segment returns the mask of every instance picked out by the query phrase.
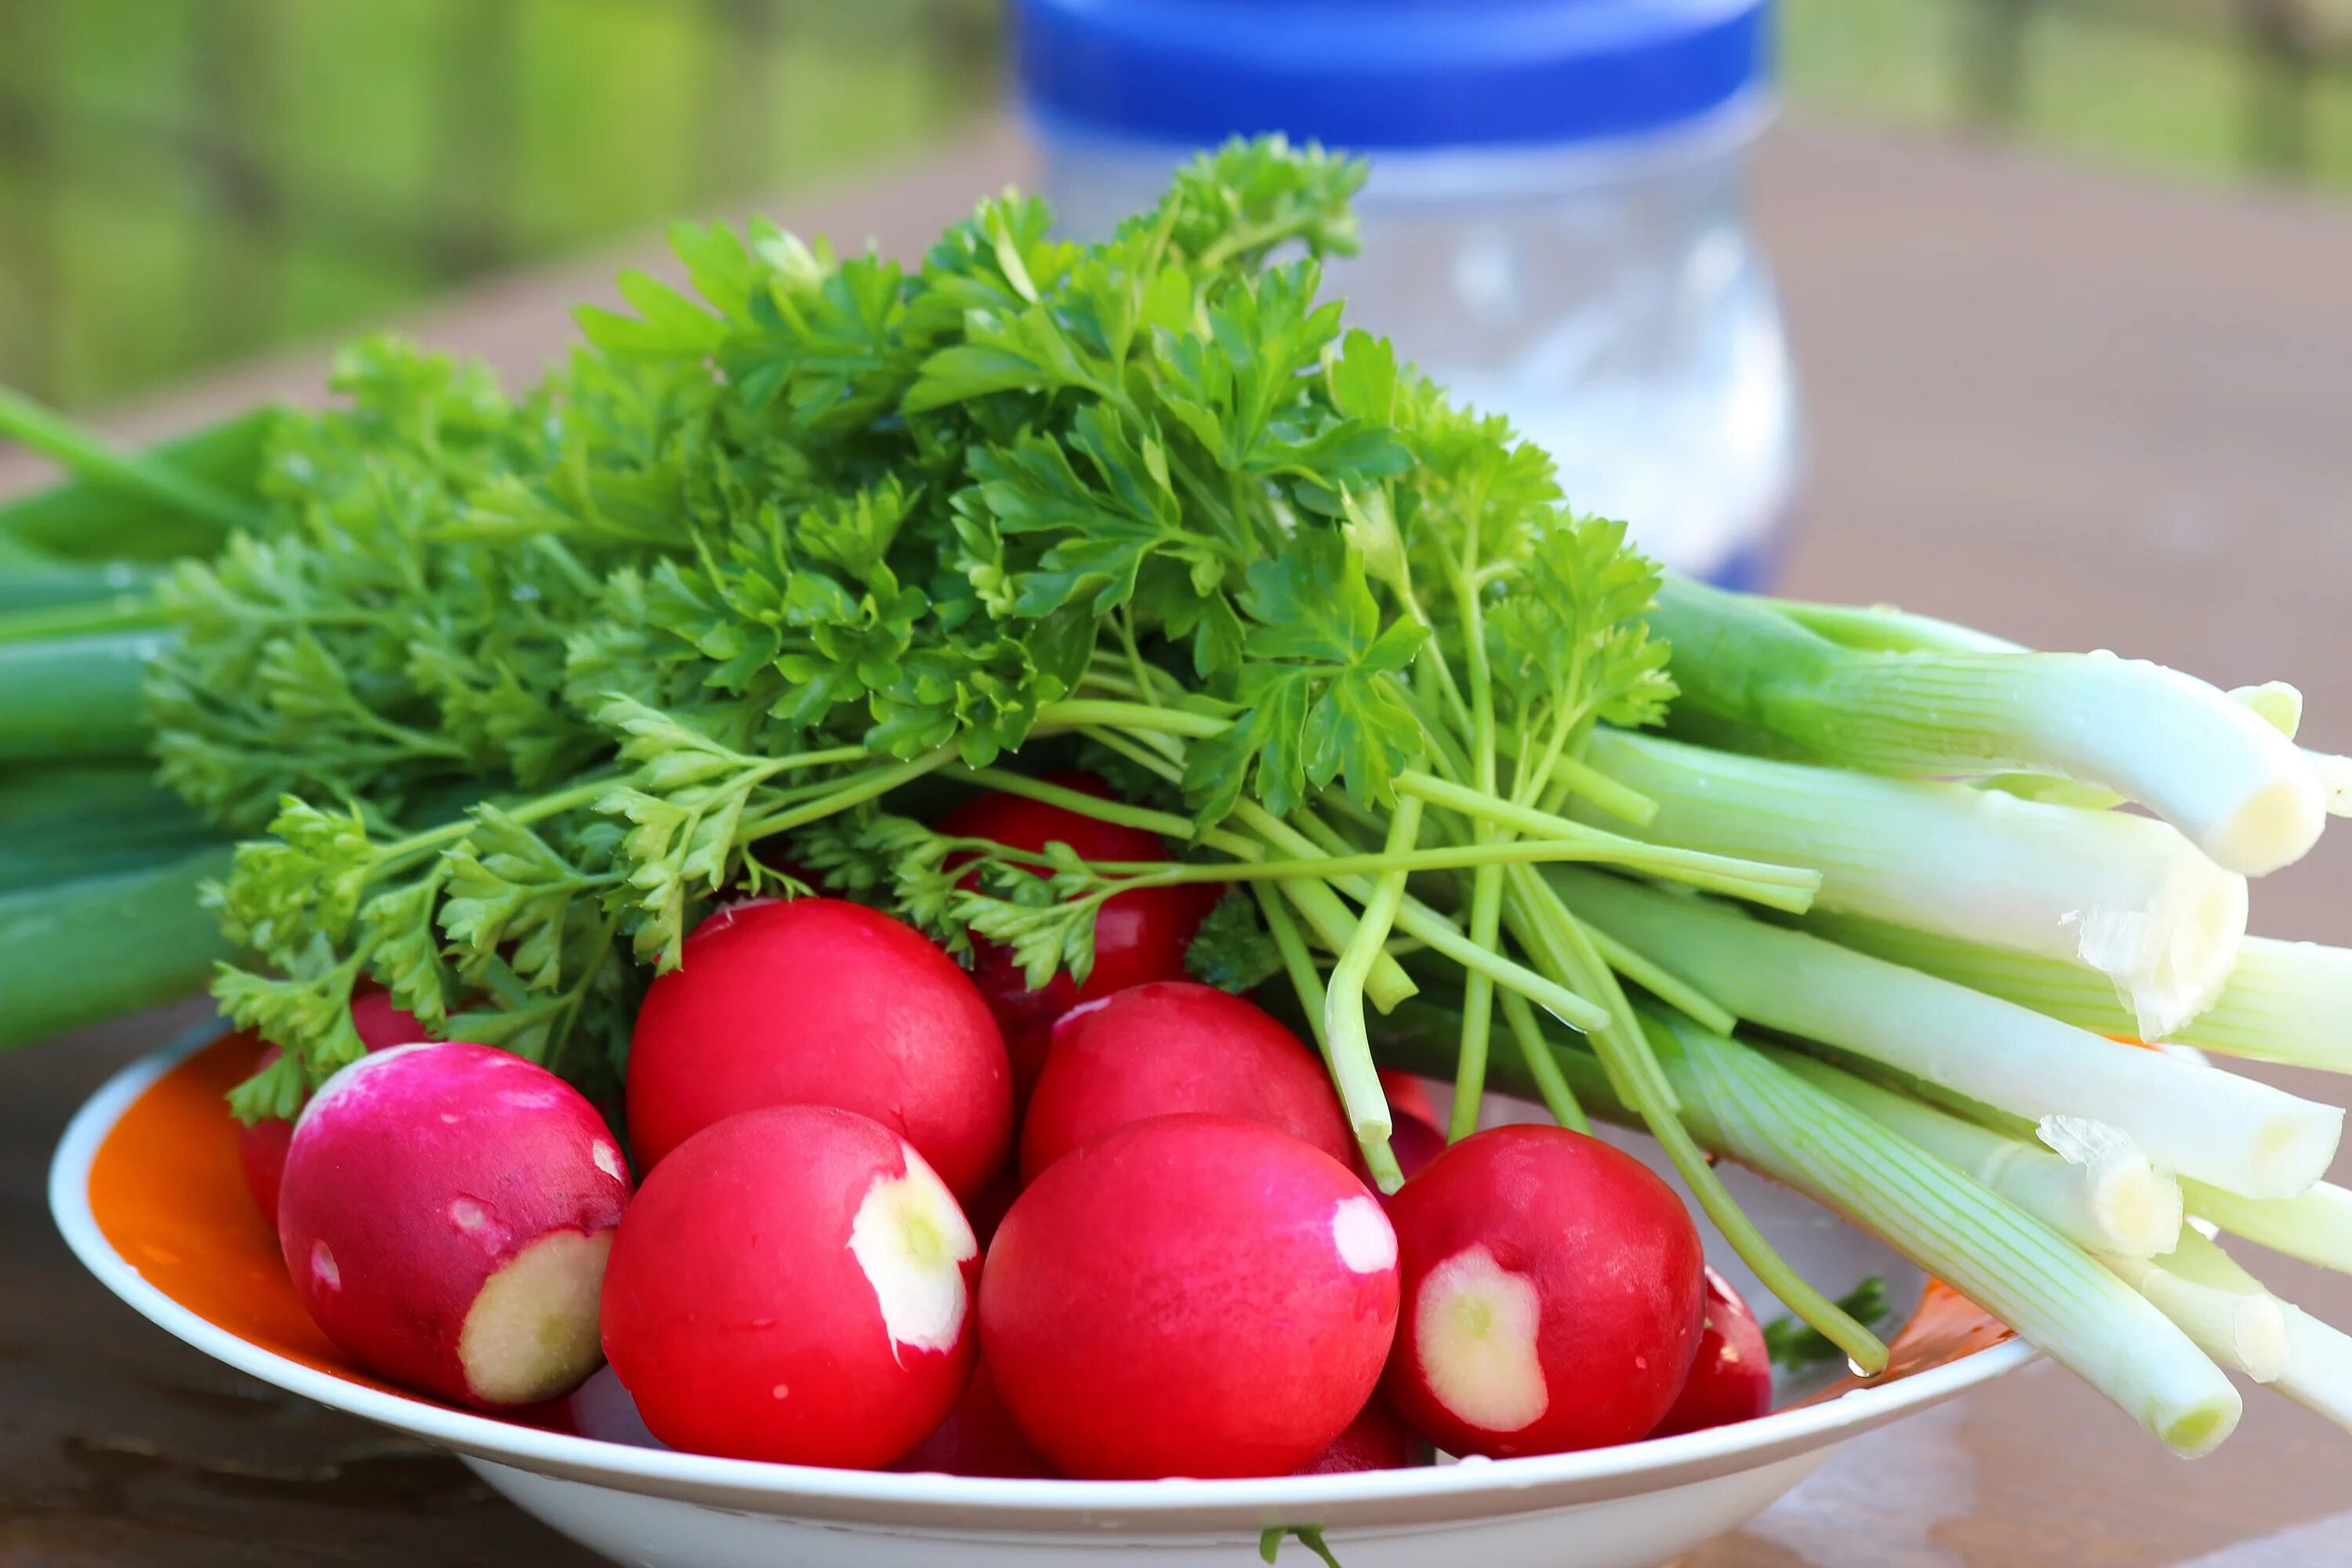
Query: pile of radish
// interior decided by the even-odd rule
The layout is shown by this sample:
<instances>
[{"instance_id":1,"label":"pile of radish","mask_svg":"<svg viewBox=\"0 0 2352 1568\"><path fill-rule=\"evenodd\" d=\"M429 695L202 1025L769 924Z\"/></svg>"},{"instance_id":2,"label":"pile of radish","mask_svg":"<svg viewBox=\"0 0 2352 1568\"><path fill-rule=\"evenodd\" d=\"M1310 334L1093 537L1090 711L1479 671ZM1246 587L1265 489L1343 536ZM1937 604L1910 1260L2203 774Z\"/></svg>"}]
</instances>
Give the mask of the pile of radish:
<instances>
[{"instance_id":1,"label":"pile of radish","mask_svg":"<svg viewBox=\"0 0 2352 1568\"><path fill-rule=\"evenodd\" d=\"M1102 908L1090 980L1026 991L1008 957L982 947L970 972L909 926L860 904L823 897L745 901L709 915L644 997L626 1064L625 1143L582 1095L544 1069L484 1046L436 1042L383 996L363 998L354 1018L368 1051L314 1095L297 1119L245 1130L245 1166L305 1306L357 1366L453 1404L500 1408L559 1399L607 1360L652 1436L682 1451L799 1464L1065 1479L1214 1478L1400 1468L1436 1452L1498 1458L1588 1448L1756 1417L1770 1405L1765 1341L1738 1295L1708 1268L1682 1200L1644 1165L1607 1143L1559 1127L1495 1127L1449 1145L1418 1082L1391 1080L1403 1188L1384 1200L1370 1184L1318 1051L1251 1001L1184 978L1183 951L1208 907L1194 887L1125 894ZM947 820L955 834L1139 861L1164 853L1156 838L1001 795L970 801Z\"/></svg>"}]
</instances>

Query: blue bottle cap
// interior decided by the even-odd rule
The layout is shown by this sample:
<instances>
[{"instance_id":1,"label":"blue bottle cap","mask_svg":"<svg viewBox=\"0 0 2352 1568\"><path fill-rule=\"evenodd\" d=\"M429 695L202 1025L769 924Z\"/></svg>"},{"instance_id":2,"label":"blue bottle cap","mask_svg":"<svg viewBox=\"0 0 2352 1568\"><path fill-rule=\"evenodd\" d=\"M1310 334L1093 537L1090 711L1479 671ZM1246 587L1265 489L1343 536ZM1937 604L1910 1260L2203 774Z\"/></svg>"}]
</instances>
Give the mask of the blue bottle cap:
<instances>
[{"instance_id":1,"label":"blue bottle cap","mask_svg":"<svg viewBox=\"0 0 2352 1568\"><path fill-rule=\"evenodd\" d=\"M1027 105L1042 121L1074 132L1149 142L1194 144L1275 130L1354 151L1538 146L1643 136L1697 121L1761 87L1769 66L1770 0L1014 0L1018 79Z\"/></svg>"}]
</instances>

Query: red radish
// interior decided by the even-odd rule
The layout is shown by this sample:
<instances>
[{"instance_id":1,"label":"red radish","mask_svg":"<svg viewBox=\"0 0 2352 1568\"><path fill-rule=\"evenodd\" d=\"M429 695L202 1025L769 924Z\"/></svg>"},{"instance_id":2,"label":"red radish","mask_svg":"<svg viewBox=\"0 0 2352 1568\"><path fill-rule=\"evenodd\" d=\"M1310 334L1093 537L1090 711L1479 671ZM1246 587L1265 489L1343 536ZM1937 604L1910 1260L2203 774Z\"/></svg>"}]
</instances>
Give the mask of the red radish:
<instances>
[{"instance_id":1,"label":"red radish","mask_svg":"<svg viewBox=\"0 0 2352 1568\"><path fill-rule=\"evenodd\" d=\"M1240 1118L1187 1114L1129 1124L1055 1163L1012 1206L987 1257L979 1307L984 1351L1001 1394L1024 1432L1062 1473L1088 1479L1209 1478L1287 1474L1329 1446L1370 1397L1395 1329L1398 1299L1393 1233L1380 1205L1339 1161L1275 1129Z\"/></svg>"},{"instance_id":2,"label":"red radish","mask_svg":"<svg viewBox=\"0 0 2352 1568\"><path fill-rule=\"evenodd\" d=\"M1675 1401L1696 1355L1703 1308L1703 1264L1698 1233L1675 1192L1634 1158L1597 1140L1555 1127L1518 1125L1484 1131L1449 1148L1391 1199L1389 1211L1399 1237L1404 1307L1384 1389L1406 1423L1449 1452L1499 1457L1560 1452L1631 1441L1648 1434Z\"/></svg>"},{"instance_id":3,"label":"red radish","mask_svg":"<svg viewBox=\"0 0 2352 1568\"><path fill-rule=\"evenodd\" d=\"M864 906L837 900L807 898L738 904L708 917L684 943L680 966L653 981L636 1018L626 1074L626 1113L635 1152L648 1171L693 1134L737 1112L786 1103L832 1106L872 1118L909 1141L960 1198L975 1195L1003 1165L1011 1136L1011 1091L1002 1037L978 991L959 966L913 928Z\"/></svg>"},{"instance_id":4,"label":"red radish","mask_svg":"<svg viewBox=\"0 0 2352 1568\"><path fill-rule=\"evenodd\" d=\"M246 1184L262 1216L275 1228L284 1168L295 1128L292 1120L272 1117L237 1126L238 1153ZM274 1043L266 1043L257 1059L256 1071L270 1067L283 1057L282 1048Z\"/></svg>"},{"instance_id":5,"label":"red radish","mask_svg":"<svg viewBox=\"0 0 2352 1568\"><path fill-rule=\"evenodd\" d=\"M1003 1028L1019 1091L1024 1094L1043 1067L1054 1022L1073 1006L1147 982L1184 978L1186 951L1200 924L1222 893L1212 884L1133 889L1105 901L1095 918L1095 964L1084 986L1060 973L1041 989L1031 990L1010 950L976 936L974 978ZM992 793L971 799L943 816L935 825L939 832L1037 853L1057 840L1089 860L1137 862L1166 859L1167 848L1155 835L1017 795ZM1108 786L1089 773L1048 774L1045 781L1105 799L1113 798Z\"/></svg>"},{"instance_id":6,"label":"red radish","mask_svg":"<svg viewBox=\"0 0 2352 1568\"><path fill-rule=\"evenodd\" d=\"M1066 1152L1130 1122L1165 1114L1192 1111L1245 1117L1282 1130L1348 1164L1357 1152L1337 1095L1321 1060L1281 1023L1244 999L1189 980L1141 984L1074 1008L1055 1025L1047 1059L1025 1113L1019 1161L1024 1180L1032 1180Z\"/></svg>"},{"instance_id":7,"label":"red radish","mask_svg":"<svg viewBox=\"0 0 2352 1568\"><path fill-rule=\"evenodd\" d=\"M1425 1080L1418 1076L1396 1068L1379 1068L1378 1078L1393 1117L1414 1117L1434 1127L1442 1124Z\"/></svg>"},{"instance_id":8,"label":"red radish","mask_svg":"<svg viewBox=\"0 0 2352 1568\"><path fill-rule=\"evenodd\" d=\"M1391 1104L1393 1125L1391 1139L1391 1147L1403 1176L1409 1181L1430 1164L1447 1147L1445 1134L1432 1121L1409 1111L1399 1110Z\"/></svg>"},{"instance_id":9,"label":"red radish","mask_svg":"<svg viewBox=\"0 0 2352 1568\"><path fill-rule=\"evenodd\" d=\"M954 1408L929 1436L889 1468L901 1472L931 1472L967 1476L1019 1479L1050 1478L1055 1473L1024 1436L1004 1405L984 1359L978 1364Z\"/></svg>"},{"instance_id":10,"label":"red radish","mask_svg":"<svg viewBox=\"0 0 2352 1568\"><path fill-rule=\"evenodd\" d=\"M352 1021L366 1052L374 1052L400 1045L425 1042L438 1038L412 1013L397 1005L388 990L372 987L354 994L351 1005Z\"/></svg>"},{"instance_id":11,"label":"red radish","mask_svg":"<svg viewBox=\"0 0 2352 1568\"><path fill-rule=\"evenodd\" d=\"M275 1228L279 1192L288 1148L293 1133L293 1121L280 1118L266 1118L252 1123L239 1125L239 1155L247 1184L260 1211ZM372 1053L394 1046L429 1040L434 1037L413 1014L398 1007L385 990L372 989L354 994L351 1008L352 1023L365 1050ZM257 1071L272 1064L283 1055L280 1047L272 1042L265 1046L257 1062Z\"/></svg>"},{"instance_id":12,"label":"red radish","mask_svg":"<svg viewBox=\"0 0 2352 1568\"><path fill-rule=\"evenodd\" d=\"M1706 1290L1705 1321L1692 1369L1681 1393L1651 1436L1664 1436L1746 1421L1769 1414L1772 1403L1772 1380L1767 1344L1760 1326L1738 1292L1714 1268L1705 1270Z\"/></svg>"},{"instance_id":13,"label":"red radish","mask_svg":"<svg viewBox=\"0 0 2352 1568\"><path fill-rule=\"evenodd\" d=\"M491 1406L533 1403L569 1392L597 1366L597 1300L613 1230L629 1196L628 1169L604 1122L578 1092L541 1067L479 1044L407 1044L368 1056L339 1071L315 1094L297 1122L285 1170L278 1225L293 1285L318 1325L363 1369L463 1405Z\"/></svg>"},{"instance_id":14,"label":"red radish","mask_svg":"<svg viewBox=\"0 0 2352 1568\"><path fill-rule=\"evenodd\" d=\"M694 1453L870 1469L899 1458L941 1423L961 1394L977 1352L971 1309L981 1254L967 1221L948 1188L907 1141L877 1121L836 1108L798 1104L756 1110L726 1120L687 1141L653 1170L620 1226L604 1286L602 1322L604 1351L650 1431L665 1444Z\"/></svg>"},{"instance_id":15,"label":"red radish","mask_svg":"<svg viewBox=\"0 0 2352 1568\"><path fill-rule=\"evenodd\" d=\"M1412 1463L1411 1435L1387 1402L1376 1394L1328 1447L1298 1469L1297 1474L1337 1474L1405 1468Z\"/></svg>"}]
</instances>

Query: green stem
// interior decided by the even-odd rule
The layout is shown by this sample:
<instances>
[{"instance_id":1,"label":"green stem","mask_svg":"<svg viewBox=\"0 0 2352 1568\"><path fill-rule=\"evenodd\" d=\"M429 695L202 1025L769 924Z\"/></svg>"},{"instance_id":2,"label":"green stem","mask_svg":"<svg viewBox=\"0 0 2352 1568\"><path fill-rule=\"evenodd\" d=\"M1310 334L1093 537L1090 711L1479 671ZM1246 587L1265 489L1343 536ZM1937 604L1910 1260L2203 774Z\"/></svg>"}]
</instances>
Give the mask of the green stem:
<instances>
[{"instance_id":1,"label":"green stem","mask_svg":"<svg viewBox=\"0 0 2352 1568\"><path fill-rule=\"evenodd\" d=\"M1396 926L1428 944L1429 948L1474 974L1485 974L1500 986L1526 996L1570 1027L1587 1031L1606 1026L1608 1014L1574 991L1535 970L1507 959L1493 949L1479 947L1449 921L1410 898L1401 905Z\"/></svg>"},{"instance_id":2,"label":"green stem","mask_svg":"<svg viewBox=\"0 0 2352 1568\"><path fill-rule=\"evenodd\" d=\"M740 846L817 821L880 796L955 762L958 754L952 746L945 746L908 762L893 767L872 769L845 782L843 787L807 804L772 813L739 825L734 837Z\"/></svg>"},{"instance_id":3,"label":"green stem","mask_svg":"<svg viewBox=\"0 0 2352 1568\"><path fill-rule=\"evenodd\" d=\"M232 852L217 846L140 871L26 890L0 900L0 1051L153 1006L201 990L216 965L235 953L199 897L204 885L228 875Z\"/></svg>"},{"instance_id":4,"label":"green stem","mask_svg":"<svg viewBox=\"0 0 2352 1568\"><path fill-rule=\"evenodd\" d=\"M1163 754L1139 744L1119 732L1089 725L1077 731L1083 737L1103 746L1170 784L1181 785L1183 772Z\"/></svg>"},{"instance_id":5,"label":"green stem","mask_svg":"<svg viewBox=\"0 0 2352 1568\"><path fill-rule=\"evenodd\" d=\"M151 738L144 714L143 685L149 662L168 640L155 632L119 632L49 641L0 644L0 762L126 759L143 755Z\"/></svg>"},{"instance_id":6,"label":"green stem","mask_svg":"<svg viewBox=\"0 0 2352 1568\"><path fill-rule=\"evenodd\" d=\"M1363 1014L1365 980L1375 960L1381 956L1402 900L1407 871L1395 868L1381 873L1357 931L1339 957L1329 982L1325 1003L1325 1027L1340 1097L1370 1170L1385 1193L1398 1190L1403 1179L1388 1140L1393 1125L1370 1054ZM1399 803L1386 842L1386 854L1394 858L1410 853L1418 835L1422 814L1421 803L1408 797Z\"/></svg>"},{"instance_id":7,"label":"green stem","mask_svg":"<svg viewBox=\"0 0 2352 1568\"><path fill-rule=\"evenodd\" d=\"M1475 820L1489 821L1519 832L1562 839L1586 837L1596 848L1595 859L1792 912L1805 913L1821 881L1819 872L1691 850L1667 850L1449 783L1416 770L1405 770L1395 780L1399 792Z\"/></svg>"},{"instance_id":8,"label":"green stem","mask_svg":"<svg viewBox=\"0 0 2352 1568\"><path fill-rule=\"evenodd\" d=\"M97 598L16 609L0 614L0 645L136 630L148 630L165 625L167 618L160 604L150 595L125 593Z\"/></svg>"},{"instance_id":9,"label":"green stem","mask_svg":"<svg viewBox=\"0 0 2352 1568\"><path fill-rule=\"evenodd\" d=\"M1657 816L1658 802L1601 772L1579 758L1563 755L1552 762L1547 795L1560 792L1583 799L1598 810L1637 826L1644 826Z\"/></svg>"},{"instance_id":10,"label":"green stem","mask_svg":"<svg viewBox=\"0 0 2352 1568\"><path fill-rule=\"evenodd\" d=\"M1706 1213L1767 1288L1870 1372L1885 1365L1885 1349L1862 1326L1795 1273L1734 1200L1680 1117L1679 1097L1667 1078L1651 1040L1583 927L1536 874L1513 872L1517 891L1543 905L1544 927L1560 943L1582 987L1598 996L1612 1016L1610 1027L1589 1036L1612 1079L1632 1089L1631 1101Z\"/></svg>"},{"instance_id":11,"label":"green stem","mask_svg":"<svg viewBox=\"0 0 2352 1568\"><path fill-rule=\"evenodd\" d=\"M953 765L943 768L942 776L1063 808L1090 818L1153 833L1164 838L1189 839L1194 826L1190 820L1176 815L1111 800L1005 769ZM1240 836L1212 829L1201 841L1244 860L1263 856L1263 847Z\"/></svg>"},{"instance_id":12,"label":"green stem","mask_svg":"<svg viewBox=\"0 0 2352 1568\"><path fill-rule=\"evenodd\" d=\"M1581 863L1592 858L1590 845L1533 838L1497 842L1415 849L1395 853L1385 851L1320 856L1309 860L1278 858L1243 862L1088 862L1093 870L1121 879L1121 889L1247 880L1272 880L1312 877L1321 879L1454 870L1517 864ZM1046 865L1045 856L1023 857Z\"/></svg>"},{"instance_id":13,"label":"green stem","mask_svg":"<svg viewBox=\"0 0 2352 1568\"><path fill-rule=\"evenodd\" d=\"M1328 1070L1331 1067L1330 1047L1324 1022L1326 988L1297 924L1277 889L1261 884L1252 888L1313 1037Z\"/></svg>"},{"instance_id":14,"label":"green stem","mask_svg":"<svg viewBox=\"0 0 2352 1568\"><path fill-rule=\"evenodd\" d=\"M1286 880L1281 885L1293 904L1334 952L1344 952L1357 929L1357 919L1345 907L1328 881ZM1304 861L1325 858L1316 844L1288 824L1253 801L1244 799L1234 808L1234 817L1274 847ZM1415 991L1414 984L1394 959L1384 953L1376 956L1365 986L1370 998L1383 1013ZM1360 903L1370 896L1369 885L1360 879L1342 879L1354 888Z\"/></svg>"},{"instance_id":15,"label":"green stem","mask_svg":"<svg viewBox=\"0 0 2352 1568\"><path fill-rule=\"evenodd\" d=\"M1505 993L1502 999L1504 1015L1541 1100L1557 1122L1569 1130L1589 1134L1591 1128L1580 1103L1545 1040L1532 1009L1524 997L1515 993Z\"/></svg>"},{"instance_id":16,"label":"green stem","mask_svg":"<svg viewBox=\"0 0 2352 1568\"><path fill-rule=\"evenodd\" d=\"M1470 689L1475 788L1488 796L1496 795L1497 740L1490 663L1486 654L1482 606L1475 583L1484 506L1474 509L1468 520L1463 562L1451 579L1464 631ZM1463 1021L1448 1135L1455 1142L1474 1133L1478 1126L1492 1029L1495 986L1487 975L1473 973L1466 975ZM1498 942L1505 876L1499 864L1481 864L1473 879L1468 939L1478 947L1493 950ZM1482 817L1474 821L1474 844L1486 847L1508 831ZM1527 1003L1514 993L1512 1000L1524 1011Z\"/></svg>"},{"instance_id":17,"label":"green stem","mask_svg":"<svg viewBox=\"0 0 2352 1568\"><path fill-rule=\"evenodd\" d=\"M1703 992L1623 942L1589 924L1581 929L1609 967L1715 1033L1728 1035L1734 1031L1738 1019Z\"/></svg>"},{"instance_id":18,"label":"green stem","mask_svg":"<svg viewBox=\"0 0 2352 1568\"><path fill-rule=\"evenodd\" d=\"M1040 731L1101 725L1199 739L1219 735L1231 727L1230 721L1211 715L1134 702L1091 700L1074 700L1043 704L1038 710L1035 728Z\"/></svg>"},{"instance_id":19,"label":"green stem","mask_svg":"<svg viewBox=\"0 0 2352 1568\"><path fill-rule=\"evenodd\" d=\"M0 387L0 435L37 450L92 484L131 493L218 524L225 531L258 528L264 520L259 510L173 467L141 454L121 451L95 434L10 389Z\"/></svg>"}]
</instances>

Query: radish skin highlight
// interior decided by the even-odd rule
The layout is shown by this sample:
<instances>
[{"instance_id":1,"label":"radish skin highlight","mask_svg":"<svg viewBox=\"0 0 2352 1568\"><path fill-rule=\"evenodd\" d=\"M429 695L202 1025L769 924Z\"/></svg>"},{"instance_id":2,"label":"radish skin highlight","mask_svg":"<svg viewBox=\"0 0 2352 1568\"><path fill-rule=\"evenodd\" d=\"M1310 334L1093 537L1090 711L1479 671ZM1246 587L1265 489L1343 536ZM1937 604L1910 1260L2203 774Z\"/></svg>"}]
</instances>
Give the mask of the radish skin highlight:
<instances>
[{"instance_id":1,"label":"radish skin highlight","mask_svg":"<svg viewBox=\"0 0 2352 1568\"><path fill-rule=\"evenodd\" d=\"M1762 1329L1743 1298L1716 1269L1705 1270L1706 1291L1705 1321L1692 1371L1675 1404L1649 1436L1662 1437L1758 1418L1770 1412L1773 1394L1770 1357Z\"/></svg>"}]
</instances>

